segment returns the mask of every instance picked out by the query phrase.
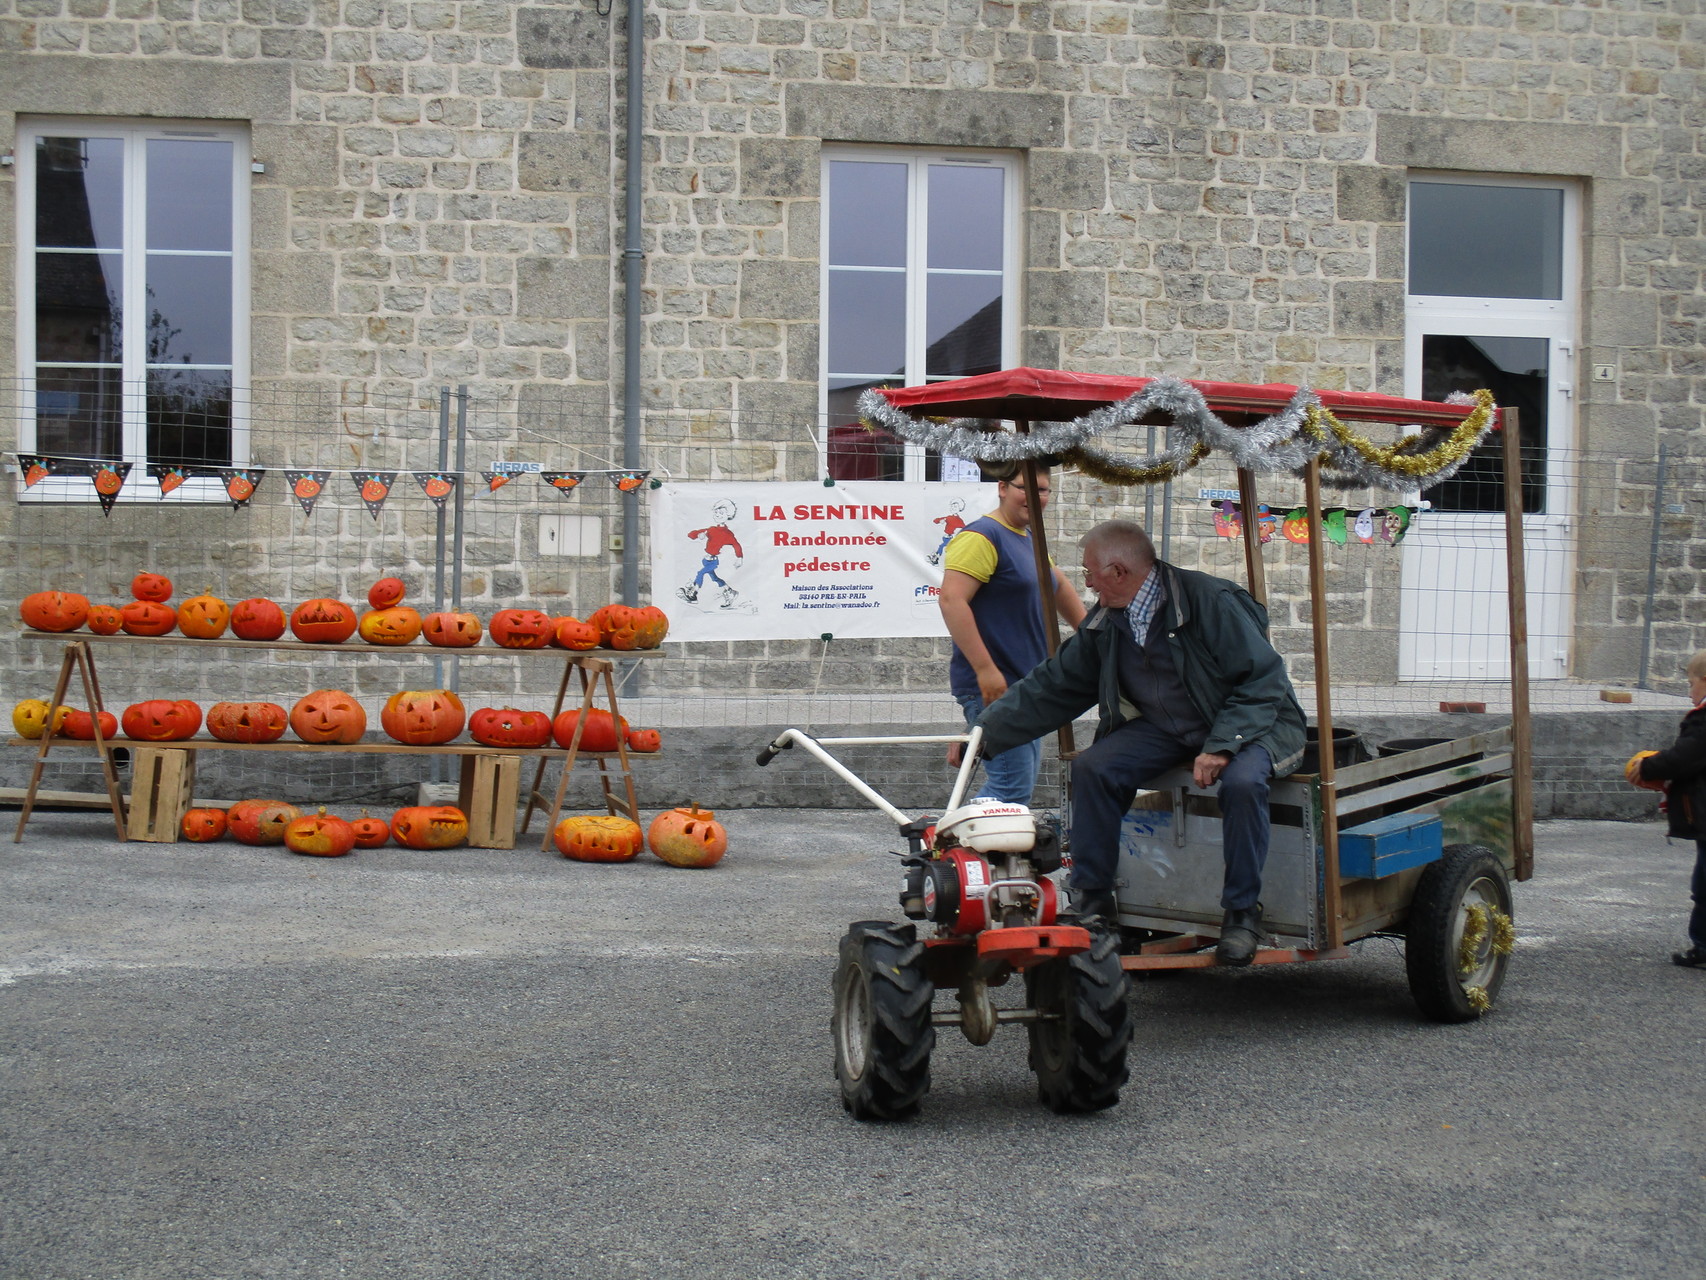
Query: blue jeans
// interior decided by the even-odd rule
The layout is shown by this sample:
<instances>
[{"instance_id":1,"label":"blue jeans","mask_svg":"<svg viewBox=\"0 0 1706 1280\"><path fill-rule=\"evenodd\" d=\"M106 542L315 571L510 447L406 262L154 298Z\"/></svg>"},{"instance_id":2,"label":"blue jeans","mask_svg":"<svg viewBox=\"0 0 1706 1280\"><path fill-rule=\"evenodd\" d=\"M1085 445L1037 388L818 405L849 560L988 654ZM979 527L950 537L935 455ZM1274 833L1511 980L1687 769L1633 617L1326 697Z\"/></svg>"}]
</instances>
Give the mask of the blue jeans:
<instances>
[{"instance_id":1,"label":"blue jeans","mask_svg":"<svg viewBox=\"0 0 1706 1280\"><path fill-rule=\"evenodd\" d=\"M1033 793L1042 757L1042 739L1039 738L984 760L985 781L975 794L1011 803L1028 805ZM986 705L978 693L956 697L963 710L968 728L973 726Z\"/></svg>"},{"instance_id":2,"label":"blue jeans","mask_svg":"<svg viewBox=\"0 0 1706 1280\"><path fill-rule=\"evenodd\" d=\"M1186 742L1144 719L1126 721L1075 758L1072 769L1072 887L1077 892L1112 891L1118 858L1121 823L1138 789L1173 767L1192 764L1202 745ZM1273 762L1264 747L1250 746L1237 753L1219 777L1217 798L1222 817L1224 873L1222 910L1245 910L1258 904L1270 833L1268 799Z\"/></svg>"}]
</instances>

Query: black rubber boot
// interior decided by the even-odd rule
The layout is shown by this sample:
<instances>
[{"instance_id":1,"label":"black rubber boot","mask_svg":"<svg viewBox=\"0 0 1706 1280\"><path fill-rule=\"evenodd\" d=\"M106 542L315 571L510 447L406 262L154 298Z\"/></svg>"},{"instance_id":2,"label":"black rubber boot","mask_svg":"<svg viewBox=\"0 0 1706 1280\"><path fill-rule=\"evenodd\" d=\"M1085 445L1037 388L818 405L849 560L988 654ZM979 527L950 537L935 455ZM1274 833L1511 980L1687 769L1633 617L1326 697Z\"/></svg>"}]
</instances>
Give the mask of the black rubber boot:
<instances>
[{"instance_id":1,"label":"black rubber boot","mask_svg":"<svg viewBox=\"0 0 1706 1280\"><path fill-rule=\"evenodd\" d=\"M1674 964L1684 967L1706 968L1706 948L1699 946L1691 946L1686 950L1672 953L1671 958Z\"/></svg>"},{"instance_id":2,"label":"black rubber boot","mask_svg":"<svg viewBox=\"0 0 1706 1280\"><path fill-rule=\"evenodd\" d=\"M1115 895L1112 890L1082 890L1074 889L1071 893L1071 911L1081 923L1088 924L1099 921L1111 926L1118 923L1118 909Z\"/></svg>"},{"instance_id":3,"label":"black rubber boot","mask_svg":"<svg viewBox=\"0 0 1706 1280\"><path fill-rule=\"evenodd\" d=\"M1215 955L1219 964L1229 966L1245 966L1250 964L1259 944L1259 934L1262 916L1262 907L1259 902L1253 909L1226 910Z\"/></svg>"}]
</instances>

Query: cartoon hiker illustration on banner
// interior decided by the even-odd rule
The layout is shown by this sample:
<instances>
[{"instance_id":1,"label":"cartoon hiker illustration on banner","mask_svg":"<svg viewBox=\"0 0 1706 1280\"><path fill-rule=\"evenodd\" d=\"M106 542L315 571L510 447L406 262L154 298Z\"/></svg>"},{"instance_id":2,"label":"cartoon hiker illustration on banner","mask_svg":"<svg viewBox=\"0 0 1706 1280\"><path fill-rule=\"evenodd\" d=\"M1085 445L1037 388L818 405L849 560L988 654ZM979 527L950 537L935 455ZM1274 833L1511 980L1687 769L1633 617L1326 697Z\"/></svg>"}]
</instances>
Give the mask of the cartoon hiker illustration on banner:
<instances>
[{"instance_id":1,"label":"cartoon hiker illustration on banner","mask_svg":"<svg viewBox=\"0 0 1706 1280\"><path fill-rule=\"evenodd\" d=\"M720 590L720 607L726 609L734 605L740 594L719 576L720 559L724 550L732 550L736 569L743 565L744 553L738 540L728 526L736 511L735 503L723 498L712 505L711 512L714 523L707 527L690 531L687 536L694 541L704 537L705 543L702 564L692 583L679 588L677 593L684 601L695 602L707 577Z\"/></svg>"},{"instance_id":2,"label":"cartoon hiker illustration on banner","mask_svg":"<svg viewBox=\"0 0 1706 1280\"><path fill-rule=\"evenodd\" d=\"M927 557L928 562L933 565L939 563L950 541L966 524L962 516L965 506L964 498L953 498L949 504L949 514L934 518L931 523L943 525L943 535L940 543L934 552Z\"/></svg>"}]
</instances>

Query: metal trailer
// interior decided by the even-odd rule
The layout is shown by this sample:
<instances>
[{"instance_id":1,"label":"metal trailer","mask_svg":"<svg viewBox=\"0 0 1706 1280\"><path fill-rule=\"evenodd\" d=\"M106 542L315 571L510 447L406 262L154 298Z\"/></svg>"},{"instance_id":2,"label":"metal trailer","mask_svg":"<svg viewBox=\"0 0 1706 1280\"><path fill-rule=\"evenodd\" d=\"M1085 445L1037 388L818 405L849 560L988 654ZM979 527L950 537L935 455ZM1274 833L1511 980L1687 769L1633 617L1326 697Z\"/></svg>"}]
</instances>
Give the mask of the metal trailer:
<instances>
[{"instance_id":1,"label":"metal trailer","mask_svg":"<svg viewBox=\"0 0 1706 1280\"><path fill-rule=\"evenodd\" d=\"M1503 981L1513 940L1511 882L1532 875L1531 747L1518 433L1513 410L1499 412L1504 445L1512 717L1499 728L1365 763L1335 763L1318 458L1304 468L1319 758L1317 772L1274 779L1270 794L1272 841L1264 873L1264 940L1252 963L1270 965L1343 958L1357 940L1380 936L1404 938L1408 983L1421 1012L1437 1021L1471 1021L1491 1009ZM1139 793L1124 823L1117 884L1120 966L1127 971L1215 966L1223 864L1217 799L1181 768ZM1148 380L1019 369L881 392L892 405L919 415L1009 420L1024 434L1032 421L1069 421L1132 396ZM1044 1100L1060 1110L1084 1109L1048 1089L1049 1054L1075 1056L1072 1066L1113 1064L1112 1045L1083 1044L1082 1025L1061 1002L1038 1004L1031 992L1052 990L1027 974L1025 1007L988 1013L987 989L961 993L961 1013L936 1013L934 1023L958 1024L980 1044L1001 1021L1027 1022ZM1465 419L1466 407L1335 391L1321 396L1339 418L1450 429ZM844 1100L857 1115L885 1115L848 1101L847 1051L870 1052L883 1031L869 1004L854 1008L846 995L848 940L887 922L860 922L844 941L836 1007L837 1059ZM1284 407L1297 388L1196 382L1214 411L1231 426L1246 426ZM939 858L923 819L910 822L797 730L786 731L766 751L805 744L898 821L916 853ZM1265 606L1267 596L1258 540L1245 535L1246 587ZM1039 571L1051 653L1059 631L1049 574ZM1258 503L1254 473L1238 471L1242 511L1255 511ZM1036 960L1019 953L1009 969L1064 963L1060 950ZM1040 571L1049 563L1041 521L1031 526ZM1035 461L1024 462L1024 475L1033 508L1038 510ZM1059 743L1063 760L1076 752L1069 725ZM905 949L891 932L884 958L893 960ZM1096 1095L1095 1106L1117 1099L1117 1085ZM1123 1082L1125 1042L1119 1040L1116 1067ZM1019 857L1011 871L1020 876L1036 871ZM963 965L946 977L978 974ZM962 795L963 772L950 808ZM989 933L1002 927L992 912Z\"/></svg>"}]
</instances>

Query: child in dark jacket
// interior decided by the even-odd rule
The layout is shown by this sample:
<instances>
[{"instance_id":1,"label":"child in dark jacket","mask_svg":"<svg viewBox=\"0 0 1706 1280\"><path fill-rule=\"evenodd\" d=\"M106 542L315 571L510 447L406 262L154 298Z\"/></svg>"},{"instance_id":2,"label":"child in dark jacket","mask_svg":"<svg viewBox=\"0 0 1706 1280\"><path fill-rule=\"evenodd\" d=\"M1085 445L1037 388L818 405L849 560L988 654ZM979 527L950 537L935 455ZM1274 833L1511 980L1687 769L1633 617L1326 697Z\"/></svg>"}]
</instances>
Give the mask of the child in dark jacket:
<instances>
[{"instance_id":1,"label":"child in dark jacket","mask_svg":"<svg viewBox=\"0 0 1706 1280\"><path fill-rule=\"evenodd\" d=\"M1689 947L1672 955L1673 962L1684 967L1706 968L1706 649L1693 655L1686 669L1693 709L1683 718L1676 743L1664 751L1640 753L1629 761L1624 772L1631 783L1665 782L1670 836L1695 840L1697 852L1691 885L1693 906L1688 925Z\"/></svg>"}]
</instances>

